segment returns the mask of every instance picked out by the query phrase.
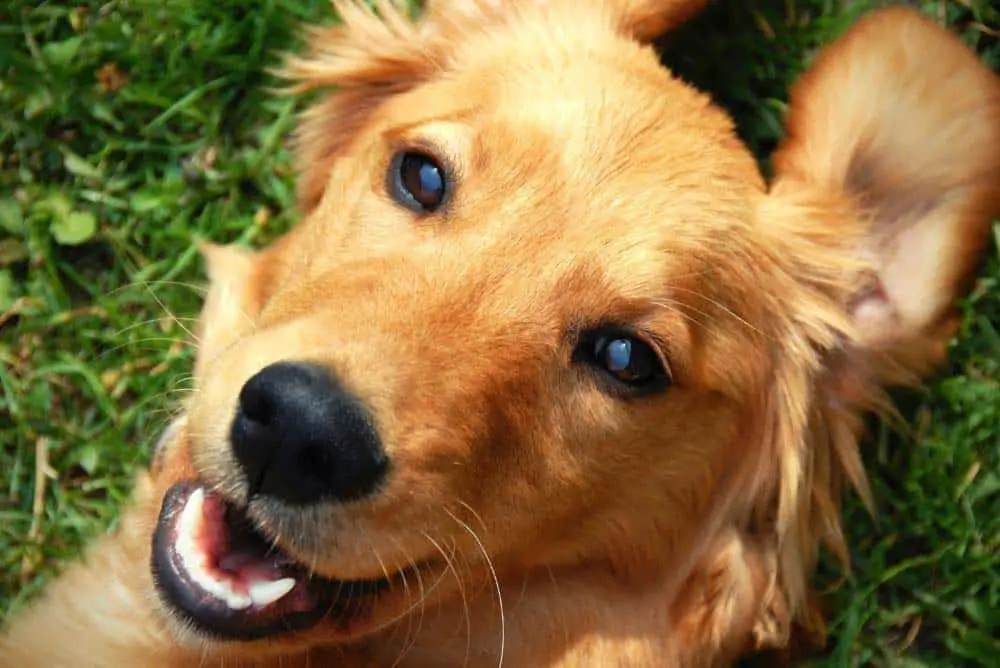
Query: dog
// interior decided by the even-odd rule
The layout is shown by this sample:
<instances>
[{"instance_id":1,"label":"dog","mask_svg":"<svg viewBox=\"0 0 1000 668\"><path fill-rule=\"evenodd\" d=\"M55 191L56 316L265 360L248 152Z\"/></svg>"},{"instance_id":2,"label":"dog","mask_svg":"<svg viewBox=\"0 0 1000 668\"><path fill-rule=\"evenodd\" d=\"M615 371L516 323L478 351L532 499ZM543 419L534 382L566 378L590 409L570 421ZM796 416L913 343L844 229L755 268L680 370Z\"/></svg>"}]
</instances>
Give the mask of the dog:
<instances>
[{"instance_id":1,"label":"dog","mask_svg":"<svg viewBox=\"0 0 1000 668\"><path fill-rule=\"evenodd\" d=\"M702 0L437 1L413 22L388 3L339 2L343 25L315 30L307 53L287 61L299 90L335 89L304 114L297 140L303 222L263 251L204 246L210 284L198 332L197 390L143 472L117 531L98 540L3 631L0 665L13 668L77 666L716 666L823 631L808 583L822 547L846 560L838 503L849 487L871 502L859 453L862 415L887 408L885 388L915 382L939 365L957 325L954 301L966 292L1000 205L1000 81L958 39L914 10L894 6L868 14L820 54L792 90L786 131L768 184L723 110L662 68L650 43L700 9Z\"/></svg>"}]
</instances>

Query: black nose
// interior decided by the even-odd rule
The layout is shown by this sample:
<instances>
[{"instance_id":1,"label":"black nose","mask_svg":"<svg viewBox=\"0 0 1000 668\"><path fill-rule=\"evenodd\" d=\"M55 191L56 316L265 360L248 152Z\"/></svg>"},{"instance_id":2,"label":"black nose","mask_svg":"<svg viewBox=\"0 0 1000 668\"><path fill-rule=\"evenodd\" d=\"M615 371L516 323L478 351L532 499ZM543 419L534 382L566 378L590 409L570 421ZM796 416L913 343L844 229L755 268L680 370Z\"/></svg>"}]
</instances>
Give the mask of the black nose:
<instances>
[{"instance_id":1,"label":"black nose","mask_svg":"<svg viewBox=\"0 0 1000 668\"><path fill-rule=\"evenodd\" d=\"M268 495L292 504L303 505L323 500L345 501L360 498L373 492L385 475L388 463L377 434L364 408L358 400L347 393L330 372L318 366L304 363L281 362L267 366L246 382L240 393L238 411L231 427L231 442L234 453L247 478L251 495Z\"/></svg>"}]
</instances>

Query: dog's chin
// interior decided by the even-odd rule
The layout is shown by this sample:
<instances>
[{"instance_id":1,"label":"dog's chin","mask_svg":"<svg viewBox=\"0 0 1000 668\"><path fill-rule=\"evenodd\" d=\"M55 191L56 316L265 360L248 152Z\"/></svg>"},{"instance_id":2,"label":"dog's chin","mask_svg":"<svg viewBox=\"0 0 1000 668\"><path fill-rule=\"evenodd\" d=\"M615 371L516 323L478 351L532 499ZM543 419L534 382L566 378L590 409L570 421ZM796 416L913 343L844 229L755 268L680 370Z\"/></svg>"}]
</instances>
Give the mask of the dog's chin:
<instances>
[{"instance_id":1,"label":"dog's chin","mask_svg":"<svg viewBox=\"0 0 1000 668\"><path fill-rule=\"evenodd\" d=\"M157 593L172 617L182 620L186 632L193 632L199 637L222 641L246 641L289 638L313 630L328 641L345 640L363 635L379 624L374 608L378 601L378 619L394 608L398 615L405 606L406 572L378 580L337 580L320 577L290 557L257 530L243 512L196 480L175 483L165 494L152 541L151 568Z\"/></svg>"}]
</instances>

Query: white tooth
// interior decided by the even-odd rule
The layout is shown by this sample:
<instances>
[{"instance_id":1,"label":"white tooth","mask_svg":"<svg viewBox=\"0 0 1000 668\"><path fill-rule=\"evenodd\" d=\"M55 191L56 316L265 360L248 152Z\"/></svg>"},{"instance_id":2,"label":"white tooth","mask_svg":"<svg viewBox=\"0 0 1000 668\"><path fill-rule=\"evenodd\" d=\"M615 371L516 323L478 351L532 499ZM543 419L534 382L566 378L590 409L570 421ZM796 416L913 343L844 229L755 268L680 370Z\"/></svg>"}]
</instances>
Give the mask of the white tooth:
<instances>
[{"instance_id":1,"label":"white tooth","mask_svg":"<svg viewBox=\"0 0 1000 668\"><path fill-rule=\"evenodd\" d=\"M253 602L251 598L247 596L243 596L231 591L221 597L230 609L237 610L243 610L250 607Z\"/></svg>"},{"instance_id":2,"label":"white tooth","mask_svg":"<svg viewBox=\"0 0 1000 668\"><path fill-rule=\"evenodd\" d=\"M203 521L204 490L200 488L192 493L179 518L177 542L175 547L188 574L195 584L216 599L224 602L231 610L243 610L250 607L253 602L250 596L237 593L232 589L232 585L228 580L216 578L209 570L206 558L197 545L195 538Z\"/></svg>"},{"instance_id":3,"label":"white tooth","mask_svg":"<svg viewBox=\"0 0 1000 668\"><path fill-rule=\"evenodd\" d=\"M255 605L264 607L271 604L279 600L291 591L296 586L296 580L292 578L283 578L276 581L257 582L249 588L249 595Z\"/></svg>"},{"instance_id":4,"label":"white tooth","mask_svg":"<svg viewBox=\"0 0 1000 668\"><path fill-rule=\"evenodd\" d=\"M202 510L204 499L204 489L198 488L190 497L188 502L181 511L178 521L176 549L186 564L196 561L198 556L198 551L195 544L195 535L202 519Z\"/></svg>"},{"instance_id":5,"label":"white tooth","mask_svg":"<svg viewBox=\"0 0 1000 668\"><path fill-rule=\"evenodd\" d=\"M248 608L252 603L251 598L247 595L240 594L234 591L230 582L216 579L204 569L198 567L189 570L189 575L195 583L214 598L223 602L232 610L242 610Z\"/></svg>"},{"instance_id":6,"label":"white tooth","mask_svg":"<svg viewBox=\"0 0 1000 668\"><path fill-rule=\"evenodd\" d=\"M200 517L204 501L204 489L199 486L190 496L188 502L185 507L185 510L191 509L191 511L195 513L195 517Z\"/></svg>"}]
</instances>

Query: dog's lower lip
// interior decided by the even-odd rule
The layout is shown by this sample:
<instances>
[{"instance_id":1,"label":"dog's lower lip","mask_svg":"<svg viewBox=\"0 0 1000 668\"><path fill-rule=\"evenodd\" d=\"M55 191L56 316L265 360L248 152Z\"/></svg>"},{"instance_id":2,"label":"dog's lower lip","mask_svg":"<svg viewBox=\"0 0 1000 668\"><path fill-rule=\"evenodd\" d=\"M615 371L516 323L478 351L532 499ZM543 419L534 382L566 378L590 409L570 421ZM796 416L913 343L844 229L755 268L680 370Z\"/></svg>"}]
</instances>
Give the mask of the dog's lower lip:
<instances>
[{"instance_id":1,"label":"dog's lower lip","mask_svg":"<svg viewBox=\"0 0 1000 668\"><path fill-rule=\"evenodd\" d=\"M306 569L272 547L265 539L254 532L243 515L195 480L175 484L165 495L152 540L151 568L155 585L162 600L187 623L203 635L232 640L251 640L307 629L326 619L342 627L348 627L365 617L375 596L390 585L388 580L360 581L336 581L311 575ZM213 552L210 565L192 563L193 543L200 539L203 551ZM208 527L204 531L225 534L193 537L190 526L192 513ZM240 573L250 573L245 581Z\"/></svg>"}]
</instances>

